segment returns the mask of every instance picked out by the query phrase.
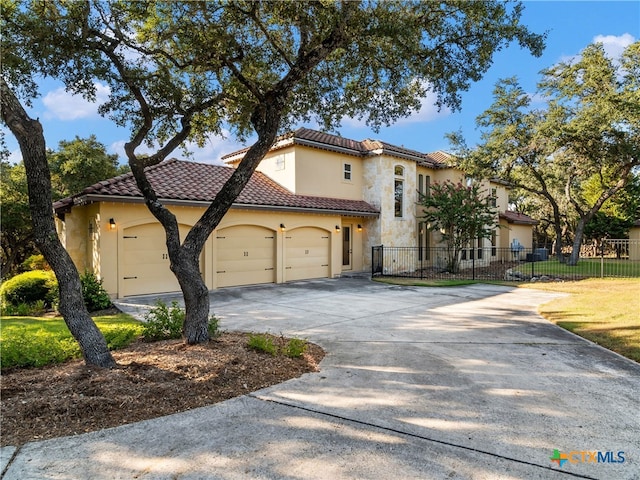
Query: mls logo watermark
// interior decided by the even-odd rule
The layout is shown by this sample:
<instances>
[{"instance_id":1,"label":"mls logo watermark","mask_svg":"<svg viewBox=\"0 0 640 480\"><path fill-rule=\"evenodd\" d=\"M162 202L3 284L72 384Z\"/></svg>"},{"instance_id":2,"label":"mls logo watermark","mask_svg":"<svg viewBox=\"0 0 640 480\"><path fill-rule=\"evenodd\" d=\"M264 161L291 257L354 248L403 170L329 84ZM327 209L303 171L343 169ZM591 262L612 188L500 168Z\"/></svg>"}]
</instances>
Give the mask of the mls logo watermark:
<instances>
[{"instance_id":1,"label":"mls logo watermark","mask_svg":"<svg viewBox=\"0 0 640 480\"><path fill-rule=\"evenodd\" d=\"M571 451L567 453L562 453L559 449L554 449L553 454L550 458L551 462L556 463L561 469L568 461L570 464L587 463L596 463L601 464L605 463L612 464L621 464L625 462L625 451L619 451L615 452L611 451L595 451L591 450L587 451Z\"/></svg>"}]
</instances>

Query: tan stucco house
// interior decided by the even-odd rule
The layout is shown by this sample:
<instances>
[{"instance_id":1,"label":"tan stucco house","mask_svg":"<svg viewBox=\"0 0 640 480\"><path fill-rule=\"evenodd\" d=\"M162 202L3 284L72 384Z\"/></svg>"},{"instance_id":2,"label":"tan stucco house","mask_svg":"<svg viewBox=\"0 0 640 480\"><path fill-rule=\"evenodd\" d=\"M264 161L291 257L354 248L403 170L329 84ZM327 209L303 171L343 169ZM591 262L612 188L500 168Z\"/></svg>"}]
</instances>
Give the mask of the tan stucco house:
<instances>
[{"instance_id":1,"label":"tan stucco house","mask_svg":"<svg viewBox=\"0 0 640 480\"><path fill-rule=\"evenodd\" d=\"M640 219L635 221L632 227L629 232L629 260L636 261L640 260Z\"/></svg>"},{"instance_id":2,"label":"tan stucco house","mask_svg":"<svg viewBox=\"0 0 640 480\"><path fill-rule=\"evenodd\" d=\"M336 277L346 272L371 271L371 246L436 246L438 239L421 224L418 192L427 192L432 182L467 180L463 172L447 165L447 153L426 154L374 140L358 141L303 128L279 138L233 206L207 241L201 257L201 272L209 289L247 284L278 283L302 279ZM170 270L163 228L149 212L130 173L91 185L78 194L55 203L60 236L78 268L95 272L112 297L179 291L177 281ZM148 176L162 202L177 216L183 235L194 225L246 152L242 150L223 157L228 167L171 159L148 169ZM508 187L500 181L486 181L482 184L491 191L506 228L499 228L485 247L508 246L514 237L526 248L532 247L531 218L507 212Z\"/></svg>"}]
</instances>

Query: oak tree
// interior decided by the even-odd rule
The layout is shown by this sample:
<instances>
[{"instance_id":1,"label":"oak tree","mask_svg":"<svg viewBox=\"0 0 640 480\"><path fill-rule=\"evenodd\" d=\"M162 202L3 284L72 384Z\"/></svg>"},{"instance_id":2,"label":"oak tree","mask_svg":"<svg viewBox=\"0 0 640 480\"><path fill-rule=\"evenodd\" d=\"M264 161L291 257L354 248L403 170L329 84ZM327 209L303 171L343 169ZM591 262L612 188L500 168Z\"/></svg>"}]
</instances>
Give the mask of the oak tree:
<instances>
[{"instance_id":1,"label":"oak tree","mask_svg":"<svg viewBox=\"0 0 640 480\"><path fill-rule=\"evenodd\" d=\"M568 222L577 217L568 265L577 263L586 225L606 202L622 192L640 163L640 93L638 81L640 70L640 41L626 47L618 65L606 56L601 43L588 46L577 60L563 62L544 71L538 87L540 95L547 103L541 108L533 108L530 95L521 88L515 78L500 81L494 91L494 104L477 119L478 125L484 128L480 144L473 148L468 148L460 134L449 135L466 170L483 175L496 175L511 182L515 187L541 197L551 209L556 236L556 253L562 261L562 239Z\"/></svg>"},{"instance_id":2,"label":"oak tree","mask_svg":"<svg viewBox=\"0 0 640 480\"><path fill-rule=\"evenodd\" d=\"M88 186L123 173L129 169L119 166L117 154L108 154L105 145L99 142L94 134L86 138L81 138L77 136L71 141L63 140L59 142L57 151L48 151L48 160L52 177L54 196L55 200L78 193Z\"/></svg>"},{"instance_id":3,"label":"oak tree","mask_svg":"<svg viewBox=\"0 0 640 480\"><path fill-rule=\"evenodd\" d=\"M360 118L376 129L420 108L420 99L430 90L436 93L438 106L460 107L459 92L481 77L491 64L493 54L509 42L516 41L536 55L541 53L545 36L532 34L521 22L522 3L501 1L385 2L370 1L298 2L237 1L225 2L131 2L99 1L65 2L57 1L27 3L7 20L16 54L29 60L34 72L62 79L70 91L94 98L96 80L110 85L111 97L99 110L119 124L131 127L131 137L125 148L128 162L150 211L164 227L171 268L180 283L186 306L184 336L187 343L206 342L209 299L206 285L200 275L198 259L207 238L222 219L280 133L301 121L316 121L323 129L336 130L344 117ZM204 144L211 135L221 135L225 128L241 138L255 138L234 173L184 239L180 238L176 217L161 203L144 169L163 161L169 154L189 140ZM143 143L156 146L155 153L144 158L137 153Z\"/></svg>"},{"instance_id":4,"label":"oak tree","mask_svg":"<svg viewBox=\"0 0 640 480\"><path fill-rule=\"evenodd\" d=\"M86 364L112 368L116 363L107 346L106 340L89 315L84 301L79 274L71 258L59 239L54 221L50 172L48 168L44 136L40 122L29 117L12 90L8 86L4 78L0 76L0 117L17 139L21 149L26 172L30 211L34 241L54 272L58 281L60 303L58 308L69 330L79 344Z\"/></svg>"}]
</instances>

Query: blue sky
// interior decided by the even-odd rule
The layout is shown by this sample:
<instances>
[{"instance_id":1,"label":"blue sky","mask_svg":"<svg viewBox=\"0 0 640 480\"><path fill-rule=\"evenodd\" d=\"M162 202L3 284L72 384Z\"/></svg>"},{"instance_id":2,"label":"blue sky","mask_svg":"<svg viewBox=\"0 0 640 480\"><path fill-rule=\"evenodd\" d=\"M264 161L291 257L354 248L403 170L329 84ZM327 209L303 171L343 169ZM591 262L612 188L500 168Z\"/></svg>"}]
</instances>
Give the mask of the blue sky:
<instances>
[{"instance_id":1,"label":"blue sky","mask_svg":"<svg viewBox=\"0 0 640 480\"><path fill-rule=\"evenodd\" d=\"M636 1L526 1L522 22L536 33L548 32L547 46L542 56L537 58L513 44L495 55L493 65L481 81L473 84L469 90L462 93L462 109L456 113L446 110L438 112L428 99L424 99L422 110L390 127L384 128L377 133L356 122L345 121L339 132L342 136L358 140L374 138L423 152L450 149L445 133L461 130L470 146L479 139L479 133L475 128L475 118L491 105L493 87L500 78L517 76L522 87L527 91L533 93L540 78L539 72L559 62L577 56L588 44L600 41L612 56L619 54L625 46L640 39L640 2ZM57 150L59 140L72 140L76 135L84 138L94 134L110 153L118 153L121 162L125 161L123 146L129 135L128 130L115 127L111 121L101 118L97 113L97 104L90 104L78 97L71 97L59 83L48 81L42 84L41 96L28 113L42 122L48 147ZM232 138L223 139L212 137L208 145L201 149L194 147L190 148L194 153L193 160L208 163L218 163L221 156L244 146ZM5 140L13 161L19 161L21 157L15 138L3 127L6 133ZM102 89L97 96L107 93ZM174 156L182 156L177 150Z\"/></svg>"}]
</instances>

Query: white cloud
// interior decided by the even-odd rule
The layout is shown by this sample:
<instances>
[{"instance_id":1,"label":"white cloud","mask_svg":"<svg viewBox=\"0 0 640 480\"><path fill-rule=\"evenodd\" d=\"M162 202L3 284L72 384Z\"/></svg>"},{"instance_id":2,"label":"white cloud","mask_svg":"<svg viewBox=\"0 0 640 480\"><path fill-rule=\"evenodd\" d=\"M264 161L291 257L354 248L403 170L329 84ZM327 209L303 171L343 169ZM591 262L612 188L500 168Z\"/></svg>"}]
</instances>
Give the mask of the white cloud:
<instances>
[{"instance_id":1,"label":"white cloud","mask_svg":"<svg viewBox=\"0 0 640 480\"><path fill-rule=\"evenodd\" d=\"M42 101L47 110L44 112L44 117L50 119L56 119L66 121L78 120L84 118L99 117L97 110L99 105L103 103L107 100L110 93L110 87L96 82L96 102L89 102L80 95L75 95L68 92L62 87L49 92L43 97Z\"/></svg>"},{"instance_id":2,"label":"white cloud","mask_svg":"<svg viewBox=\"0 0 640 480\"><path fill-rule=\"evenodd\" d=\"M594 37L593 42L602 44L608 57L612 59L619 59L625 48L635 42L634 36L628 33L619 36L609 35L598 35Z\"/></svg>"},{"instance_id":3,"label":"white cloud","mask_svg":"<svg viewBox=\"0 0 640 480\"><path fill-rule=\"evenodd\" d=\"M202 147L198 147L195 143L186 143L186 150L192 154L188 159L199 163L217 164L222 165L223 163L220 157L245 147L230 137L229 132L225 131L224 134L226 138L220 137L211 137L209 141ZM120 159L121 163L126 163L127 159L124 148L126 140L123 140L112 143L109 149L112 153L117 153ZM155 154L160 147L156 144L150 148L143 144L136 151L137 154ZM177 149L169 155L169 158L181 158L185 157L181 149Z\"/></svg>"},{"instance_id":4,"label":"white cloud","mask_svg":"<svg viewBox=\"0 0 640 480\"><path fill-rule=\"evenodd\" d=\"M403 125L417 123L425 123L448 116L452 113L449 107L444 106L439 110L436 104L437 96L434 92L429 91L426 96L420 99L420 109L416 112L412 112L409 116L399 118L393 125ZM362 128L366 127L366 120L347 117L344 117L341 122L343 126L355 128Z\"/></svg>"},{"instance_id":5,"label":"white cloud","mask_svg":"<svg viewBox=\"0 0 640 480\"><path fill-rule=\"evenodd\" d=\"M222 165L221 157L227 154L244 148L244 146L232 138L230 138L228 132L225 132L225 138L217 137L211 138L203 148L191 143L187 145L187 150L192 153L191 159L200 163L218 164Z\"/></svg>"},{"instance_id":6,"label":"white cloud","mask_svg":"<svg viewBox=\"0 0 640 480\"><path fill-rule=\"evenodd\" d=\"M450 115L451 111L449 107L444 106L439 109L436 105L437 95L433 92L429 91L426 97L421 98L421 107L419 111L413 113L408 117L399 119L396 123L398 125L412 123L417 123L430 122L436 119L442 118Z\"/></svg>"},{"instance_id":7,"label":"white cloud","mask_svg":"<svg viewBox=\"0 0 640 480\"><path fill-rule=\"evenodd\" d=\"M621 56L625 48L636 41L635 37L628 33L626 33L619 36L609 35L597 35L593 38L592 43L598 43L602 44L606 56L611 59L613 64L616 68L620 68L620 62ZM575 64L581 60L581 55L579 54L572 56L562 56L559 61L560 63L571 64Z\"/></svg>"}]
</instances>

